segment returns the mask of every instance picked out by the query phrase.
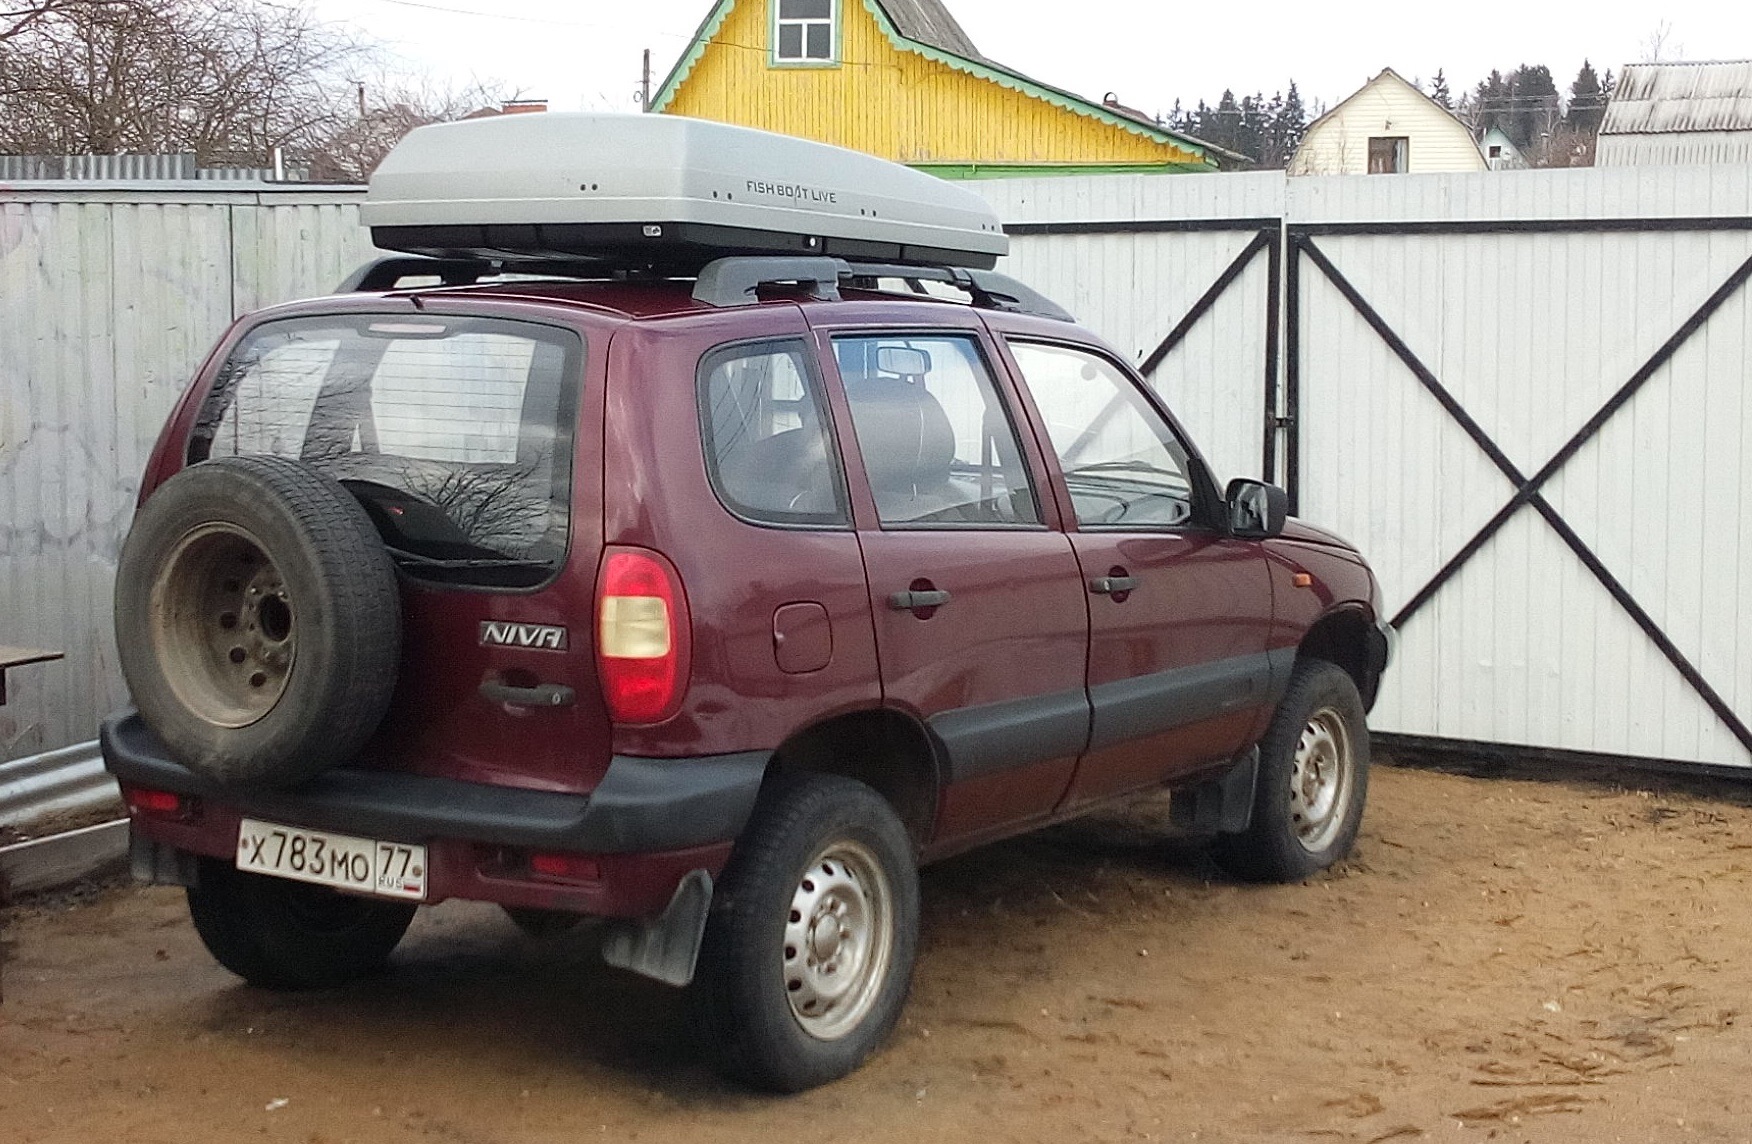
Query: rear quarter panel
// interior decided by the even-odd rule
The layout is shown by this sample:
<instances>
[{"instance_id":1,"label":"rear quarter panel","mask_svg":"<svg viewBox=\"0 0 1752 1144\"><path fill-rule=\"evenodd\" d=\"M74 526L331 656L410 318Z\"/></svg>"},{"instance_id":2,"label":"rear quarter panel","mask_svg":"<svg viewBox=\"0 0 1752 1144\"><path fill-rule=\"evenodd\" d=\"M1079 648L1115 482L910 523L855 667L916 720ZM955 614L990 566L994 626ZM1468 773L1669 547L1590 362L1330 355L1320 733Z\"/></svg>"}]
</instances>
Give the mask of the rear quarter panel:
<instances>
[{"instance_id":1,"label":"rear quarter panel","mask_svg":"<svg viewBox=\"0 0 1752 1144\"><path fill-rule=\"evenodd\" d=\"M604 543L646 547L666 555L681 577L692 622L692 674L680 712L660 725L615 727L615 752L648 757L699 755L777 748L791 733L829 716L880 705L880 683L862 559L855 531L761 526L736 518L720 502L707 476L697 398L697 368L704 353L731 342L807 339L808 327L796 305L769 305L628 324L616 333L609 353L604 462ZM785 604L820 603L829 616L830 659L825 667L796 675L779 669L774 642L774 613Z\"/></svg>"}]
</instances>

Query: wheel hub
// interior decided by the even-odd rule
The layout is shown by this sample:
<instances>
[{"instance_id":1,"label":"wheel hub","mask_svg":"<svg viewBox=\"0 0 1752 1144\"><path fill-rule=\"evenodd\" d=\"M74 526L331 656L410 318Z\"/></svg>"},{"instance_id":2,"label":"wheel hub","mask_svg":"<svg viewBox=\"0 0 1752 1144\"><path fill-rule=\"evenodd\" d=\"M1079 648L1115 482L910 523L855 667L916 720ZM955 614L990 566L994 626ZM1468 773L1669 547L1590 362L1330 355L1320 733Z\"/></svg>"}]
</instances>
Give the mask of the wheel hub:
<instances>
[{"instance_id":1,"label":"wheel hub","mask_svg":"<svg viewBox=\"0 0 1752 1144\"><path fill-rule=\"evenodd\" d=\"M1292 762L1290 801L1291 820L1298 842L1309 852L1325 850L1342 829L1355 769L1350 737L1340 714L1332 708L1322 708L1311 715L1299 739Z\"/></svg>"},{"instance_id":2,"label":"wheel hub","mask_svg":"<svg viewBox=\"0 0 1752 1144\"><path fill-rule=\"evenodd\" d=\"M873 1007L886 974L893 937L893 913L890 889L873 854L857 843L843 842L828 847L806 868L794 893L784 935L783 974L792 1014L806 1032L821 1040L833 1040L852 1030Z\"/></svg>"},{"instance_id":3,"label":"wheel hub","mask_svg":"<svg viewBox=\"0 0 1752 1144\"><path fill-rule=\"evenodd\" d=\"M232 524L213 523L194 529L177 544L153 585L151 631L169 683L181 702L193 713L213 725L234 728L250 725L271 711L283 695L297 654L296 606L280 572L256 538Z\"/></svg>"}]
</instances>

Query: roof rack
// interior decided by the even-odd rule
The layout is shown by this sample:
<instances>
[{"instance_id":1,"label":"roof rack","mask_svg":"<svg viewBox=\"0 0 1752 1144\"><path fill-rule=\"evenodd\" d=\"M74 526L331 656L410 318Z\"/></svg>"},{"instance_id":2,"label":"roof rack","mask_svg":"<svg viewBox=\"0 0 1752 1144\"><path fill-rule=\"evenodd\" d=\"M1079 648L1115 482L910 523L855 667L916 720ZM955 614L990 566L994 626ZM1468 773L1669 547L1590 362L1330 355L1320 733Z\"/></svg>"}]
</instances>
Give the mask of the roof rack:
<instances>
[{"instance_id":1,"label":"roof rack","mask_svg":"<svg viewBox=\"0 0 1752 1144\"><path fill-rule=\"evenodd\" d=\"M757 303L761 287L785 285L807 287L812 298L822 301L839 301L841 282L857 289L878 290L880 279L900 279L922 292L922 282L942 282L967 293L975 308L1034 315L1067 322L1076 321L1071 314L1030 287L993 270L858 262L826 257L734 256L716 259L699 270L692 293L694 300L709 306L725 308ZM439 258L399 255L378 258L357 270L340 284L336 293L391 291L407 278L437 278L442 287L474 285L487 278L508 274L599 280L623 276L630 269L601 261L572 262L500 259Z\"/></svg>"}]
</instances>

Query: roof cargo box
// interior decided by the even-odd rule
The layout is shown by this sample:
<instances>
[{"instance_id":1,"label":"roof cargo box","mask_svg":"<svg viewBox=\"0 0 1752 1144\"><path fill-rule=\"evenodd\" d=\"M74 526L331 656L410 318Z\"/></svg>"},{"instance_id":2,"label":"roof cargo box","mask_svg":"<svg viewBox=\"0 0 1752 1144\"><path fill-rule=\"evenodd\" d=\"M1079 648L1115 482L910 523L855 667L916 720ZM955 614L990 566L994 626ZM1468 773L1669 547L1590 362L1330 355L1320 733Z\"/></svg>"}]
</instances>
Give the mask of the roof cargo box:
<instances>
[{"instance_id":1,"label":"roof cargo box","mask_svg":"<svg viewBox=\"0 0 1752 1144\"><path fill-rule=\"evenodd\" d=\"M419 254L549 262L585 260L690 273L714 258L739 254L807 254L900 264L991 268L1009 244L992 209L980 197L949 182L869 155L792 137L671 115L546 114L492 118L420 127L398 144L373 174L361 217L379 248Z\"/></svg>"}]
</instances>

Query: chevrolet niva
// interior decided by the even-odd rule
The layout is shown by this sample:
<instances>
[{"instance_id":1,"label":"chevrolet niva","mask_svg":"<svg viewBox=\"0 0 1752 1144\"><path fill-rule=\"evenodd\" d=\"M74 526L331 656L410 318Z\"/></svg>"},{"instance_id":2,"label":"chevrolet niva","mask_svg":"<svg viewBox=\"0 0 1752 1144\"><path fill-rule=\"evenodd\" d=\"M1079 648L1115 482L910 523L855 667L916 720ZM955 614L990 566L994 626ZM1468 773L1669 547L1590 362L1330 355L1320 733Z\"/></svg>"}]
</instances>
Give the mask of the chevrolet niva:
<instances>
[{"instance_id":1,"label":"chevrolet niva","mask_svg":"<svg viewBox=\"0 0 1752 1144\"><path fill-rule=\"evenodd\" d=\"M1172 788L1171 818L1243 879L1302 880L1350 851L1364 807L1370 750L1365 718L1390 653L1375 580L1358 552L1329 533L1286 518L1283 492L1251 479L1220 485L1162 399L1121 356L1030 289L990 270L1008 241L981 199L928 175L814 143L667 116L540 115L418 129L375 174L362 216L389 257L365 268L335 296L274 307L238 320L191 380L152 453L116 580L116 637L135 706L103 726L103 754L129 800L137 875L186 887L194 927L219 963L267 989L335 985L382 966L420 905L456 898L498 903L531 930L585 916L606 919L605 960L692 991L713 1060L730 1076L769 1090L799 1090L851 1072L894 1028L908 991L920 922L918 865L1152 788Z\"/></svg>"}]
</instances>

